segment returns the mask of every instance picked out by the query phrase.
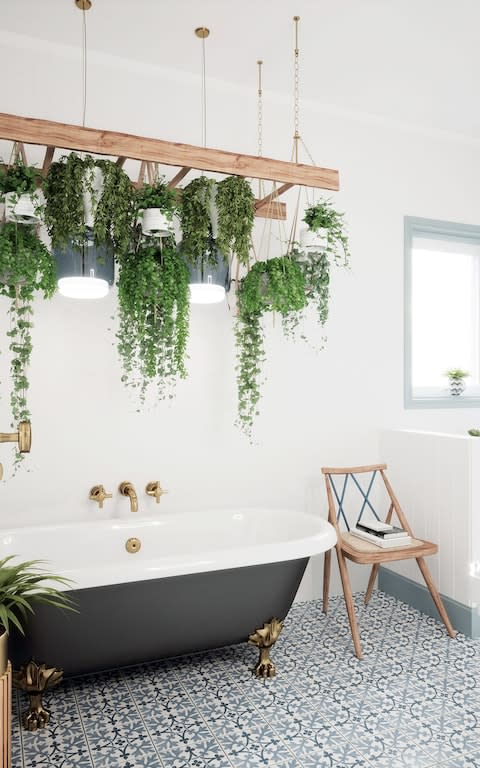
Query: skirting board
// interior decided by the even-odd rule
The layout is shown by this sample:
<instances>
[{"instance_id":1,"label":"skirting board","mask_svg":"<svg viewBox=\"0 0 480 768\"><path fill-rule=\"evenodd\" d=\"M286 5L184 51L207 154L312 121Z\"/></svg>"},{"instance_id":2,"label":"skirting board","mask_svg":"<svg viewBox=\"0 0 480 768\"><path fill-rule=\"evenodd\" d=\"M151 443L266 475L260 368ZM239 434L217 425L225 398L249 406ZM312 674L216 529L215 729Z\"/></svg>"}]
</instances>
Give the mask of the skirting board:
<instances>
[{"instance_id":1,"label":"skirting board","mask_svg":"<svg viewBox=\"0 0 480 768\"><path fill-rule=\"evenodd\" d=\"M413 580L396 573L382 566L379 570L378 581L378 589L393 596L425 614L439 620L438 612L426 587L417 583ZM472 608L446 596L441 595L445 607L454 629L471 638L480 638L480 617L477 608Z\"/></svg>"}]
</instances>

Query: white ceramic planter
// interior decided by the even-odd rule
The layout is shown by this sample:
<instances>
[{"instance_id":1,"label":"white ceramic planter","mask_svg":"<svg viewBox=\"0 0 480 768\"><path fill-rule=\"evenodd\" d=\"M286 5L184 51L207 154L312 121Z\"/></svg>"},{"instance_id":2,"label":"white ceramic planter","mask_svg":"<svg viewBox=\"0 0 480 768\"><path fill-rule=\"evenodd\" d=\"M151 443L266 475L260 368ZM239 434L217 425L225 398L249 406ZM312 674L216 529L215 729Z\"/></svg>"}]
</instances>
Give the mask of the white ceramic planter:
<instances>
[{"instance_id":1,"label":"white ceramic planter","mask_svg":"<svg viewBox=\"0 0 480 768\"><path fill-rule=\"evenodd\" d=\"M158 208L149 208L144 210L143 210L141 219L142 225L142 233L148 236L165 237L173 235L173 222L167 219L166 215Z\"/></svg>"},{"instance_id":2,"label":"white ceramic planter","mask_svg":"<svg viewBox=\"0 0 480 768\"><path fill-rule=\"evenodd\" d=\"M328 240L328 230L323 228L316 231L313 231L307 228L305 228L300 231L300 244L302 249L309 251L320 251L326 248Z\"/></svg>"},{"instance_id":3,"label":"white ceramic planter","mask_svg":"<svg viewBox=\"0 0 480 768\"><path fill-rule=\"evenodd\" d=\"M40 216L34 210L41 204L36 193L29 193L18 196L16 192L9 192L4 195L5 207L5 217L6 221L13 221L24 224L36 224L40 222Z\"/></svg>"},{"instance_id":4,"label":"white ceramic planter","mask_svg":"<svg viewBox=\"0 0 480 768\"><path fill-rule=\"evenodd\" d=\"M96 209L97 204L101 196L103 190L104 178L103 171L99 168L95 167L89 171L91 175L90 179L93 191L93 201L91 192L87 189L83 194L84 217L85 225L88 227L93 228Z\"/></svg>"}]
</instances>

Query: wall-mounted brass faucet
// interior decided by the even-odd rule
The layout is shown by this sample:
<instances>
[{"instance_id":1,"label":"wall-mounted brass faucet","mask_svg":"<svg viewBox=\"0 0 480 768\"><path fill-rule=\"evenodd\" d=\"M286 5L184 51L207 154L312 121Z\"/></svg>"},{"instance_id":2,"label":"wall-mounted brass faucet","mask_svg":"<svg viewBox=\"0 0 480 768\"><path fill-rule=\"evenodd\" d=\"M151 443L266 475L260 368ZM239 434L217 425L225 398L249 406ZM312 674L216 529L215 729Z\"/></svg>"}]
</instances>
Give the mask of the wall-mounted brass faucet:
<instances>
[{"instance_id":1,"label":"wall-mounted brass faucet","mask_svg":"<svg viewBox=\"0 0 480 768\"><path fill-rule=\"evenodd\" d=\"M89 496L89 499L95 501L99 504L99 508L102 509L103 507L104 500L112 498L112 493L106 493L103 485L96 485L91 488Z\"/></svg>"},{"instance_id":2,"label":"wall-mounted brass faucet","mask_svg":"<svg viewBox=\"0 0 480 768\"><path fill-rule=\"evenodd\" d=\"M125 481L119 484L119 491L122 495L130 497L130 505L132 513L138 511L138 501L136 492L132 483L128 481Z\"/></svg>"},{"instance_id":3,"label":"wall-mounted brass faucet","mask_svg":"<svg viewBox=\"0 0 480 768\"><path fill-rule=\"evenodd\" d=\"M157 504L160 503L160 499L162 495L168 493L168 491L161 488L160 481L152 481L147 484L146 489L146 493L150 496L155 497Z\"/></svg>"},{"instance_id":4,"label":"wall-mounted brass faucet","mask_svg":"<svg viewBox=\"0 0 480 768\"><path fill-rule=\"evenodd\" d=\"M0 433L0 443L7 442L18 442L18 449L20 453L26 453L30 452L31 446L31 423L28 421L23 421L19 423L17 432L9 433Z\"/></svg>"}]
</instances>

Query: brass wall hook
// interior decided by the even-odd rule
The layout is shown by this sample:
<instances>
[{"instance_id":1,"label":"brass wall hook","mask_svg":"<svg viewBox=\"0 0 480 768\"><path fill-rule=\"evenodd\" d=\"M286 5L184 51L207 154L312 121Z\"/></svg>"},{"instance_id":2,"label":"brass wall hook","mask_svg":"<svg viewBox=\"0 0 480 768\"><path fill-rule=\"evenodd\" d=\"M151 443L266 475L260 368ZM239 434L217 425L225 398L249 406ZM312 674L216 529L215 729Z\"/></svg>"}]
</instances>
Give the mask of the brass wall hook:
<instances>
[{"instance_id":1,"label":"brass wall hook","mask_svg":"<svg viewBox=\"0 0 480 768\"><path fill-rule=\"evenodd\" d=\"M8 433L0 433L0 443L7 442L18 442L18 449L20 453L29 453L31 448L31 423L28 421L21 421L18 426L18 432Z\"/></svg>"},{"instance_id":2,"label":"brass wall hook","mask_svg":"<svg viewBox=\"0 0 480 768\"><path fill-rule=\"evenodd\" d=\"M162 495L163 495L169 492L166 490L162 489L160 481L151 481L146 486L146 494L155 498L157 504L160 503L160 499Z\"/></svg>"},{"instance_id":3,"label":"brass wall hook","mask_svg":"<svg viewBox=\"0 0 480 768\"><path fill-rule=\"evenodd\" d=\"M105 498L106 499L112 498L112 493L106 493L103 485L96 485L91 488L89 495L89 499L95 501L99 504L99 508L102 509Z\"/></svg>"}]
</instances>

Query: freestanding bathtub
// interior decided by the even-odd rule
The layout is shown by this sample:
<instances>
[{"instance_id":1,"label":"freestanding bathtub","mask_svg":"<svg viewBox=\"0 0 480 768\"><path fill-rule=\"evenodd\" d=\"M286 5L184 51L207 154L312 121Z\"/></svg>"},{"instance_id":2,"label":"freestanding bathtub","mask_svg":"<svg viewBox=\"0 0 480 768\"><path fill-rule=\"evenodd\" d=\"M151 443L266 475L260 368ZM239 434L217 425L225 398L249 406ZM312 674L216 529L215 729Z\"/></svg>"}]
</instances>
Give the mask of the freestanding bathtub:
<instances>
[{"instance_id":1,"label":"freestanding bathtub","mask_svg":"<svg viewBox=\"0 0 480 768\"><path fill-rule=\"evenodd\" d=\"M35 606L35 614L29 621L26 639L12 633L8 652L16 668L33 658L39 663L63 668L68 676L135 664L241 642L274 616L282 621L290 608L310 556L331 548L337 539L333 527L319 517L281 509L239 509L207 512L167 514L157 519L133 516L127 519L0 530L0 558L13 553L21 560L38 559L45 561L44 568L73 580L71 594L80 612L73 613L42 605Z\"/></svg>"}]
</instances>

